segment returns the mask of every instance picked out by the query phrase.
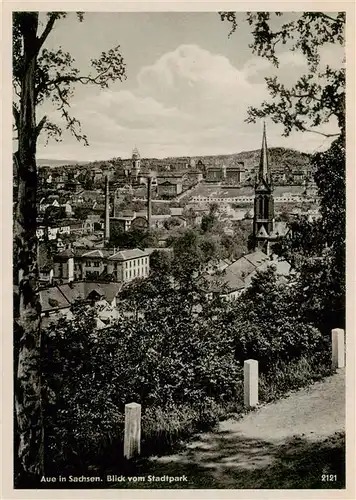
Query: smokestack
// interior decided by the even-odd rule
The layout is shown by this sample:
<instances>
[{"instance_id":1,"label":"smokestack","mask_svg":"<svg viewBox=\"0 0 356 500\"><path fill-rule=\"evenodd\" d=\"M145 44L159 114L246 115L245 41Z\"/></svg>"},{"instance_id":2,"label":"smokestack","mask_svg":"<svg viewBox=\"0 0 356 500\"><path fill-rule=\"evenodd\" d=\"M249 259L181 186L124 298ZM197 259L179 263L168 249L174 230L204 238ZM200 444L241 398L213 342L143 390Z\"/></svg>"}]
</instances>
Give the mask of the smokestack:
<instances>
[{"instance_id":1,"label":"smokestack","mask_svg":"<svg viewBox=\"0 0 356 500\"><path fill-rule=\"evenodd\" d=\"M110 224L109 203L109 183L108 176L106 176L105 179L105 216L104 237L104 243L108 243L110 239Z\"/></svg>"},{"instance_id":2,"label":"smokestack","mask_svg":"<svg viewBox=\"0 0 356 500\"><path fill-rule=\"evenodd\" d=\"M152 176L149 176L148 178L147 189L147 211L148 229L152 228L151 227L152 209L151 194L152 180Z\"/></svg>"}]
</instances>

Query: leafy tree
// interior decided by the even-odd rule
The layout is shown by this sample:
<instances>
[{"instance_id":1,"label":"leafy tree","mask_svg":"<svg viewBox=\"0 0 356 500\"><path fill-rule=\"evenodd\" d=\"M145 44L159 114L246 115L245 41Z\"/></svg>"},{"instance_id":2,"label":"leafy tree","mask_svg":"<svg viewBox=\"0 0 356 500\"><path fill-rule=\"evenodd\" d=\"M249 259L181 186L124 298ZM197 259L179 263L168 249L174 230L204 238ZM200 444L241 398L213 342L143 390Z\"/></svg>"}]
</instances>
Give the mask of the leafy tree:
<instances>
[{"instance_id":1,"label":"leafy tree","mask_svg":"<svg viewBox=\"0 0 356 500\"><path fill-rule=\"evenodd\" d=\"M181 224L180 220L174 217L171 217L165 221L163 225L164 225L165 229L169 230L170 229L174 227L179 227Z\"/></svg>"},{"instance_id":2,"label":"leafy tree","mask_svg":"<svg viewBox=\"0 0 356 500\"><path fill-rule=\"evenodd\" d=\"M219 227L218 220L218 206L216 203L212 203L209 209L209 213L203 215L201 224L201 228L203 232L210 232L217 231Z\"/></svg>"},{"instance_id":3,"label":"leafy tree","mask_svg":"<svg viewBox=\"0 0 356 500\"><path fill-rule=\"evenodd\" d=\"M155 250L151 253L150 258L150 272L154 272L169 273L171 268L171 263L172 259L170 253L166 251L160 250Z\"/></svg>"},{"instance_id":4,"label":"leafy tree","mask_svg":"<svg viewBox=\"0 0 356 500\"><path fill-rule=\"evenodd\" d=\"M306 217L302 216L288 223L290 232L287 236L274 244L273 249L276 254L285 259L296 269L299 269L304 259L321 254L325 245L325 240L322 233L321 222L318 220L309 222Z\"/></svg>"},{"instance_id":5,"label":"leafy tree","mask_svg":"<svg viewBox=\"0 0 356 500\"><path fill-rule=\"evenodd\" d=\"M278 49L282 46L293 51L300 51L305 57L307 65L306 73L300 76L295 85L288 88L275 77L264 78L272 100L263 102L258 108L252 107L248 109L247 122L254 122L260 118L268 116L276 123L281 123L284 127L284 135L288 136L293 130L317 133L326 137L337 137L326 152L313 155L312 162L315 172L314 177L317 184L322 218L320 222L310 223L300 220L289 224L292 230L288 241L280 244L275 247L279 253L288 257L300 269L299 296L309 321L314 313L314 323L323 328L329 328L333 325L342 325L345 307L345 67L332 68L328 65L323 69L320 64L320 49L327 44L336 44L344 48L345 12L334 13L314 12L293 13L288 21L284 23L282 13L257 12L247 14L246 20L250 26L253 37L252 52L272 62L274 66L279 67ZM231 23L231 35L238 29L239 15L233 12L220 12L220 19ZM338 133L329 134L321 131L320 126L331 121L336 122L339 129Z\"/></svg>"},{"instance_id":6,"label":"leafy tree","mask_svg":"<svg viewBox=\"0 0 356 500\"><path fill-rule=\"evenodd\" d=\"M63 218L67 217L66 216L65 208L63 207L50 206L46 208L44 216L44 221L45 223L53 221L57 219Z\"/></svg>"},{"instance_id":7,"label":"leafy tree","mask_svg":"<svg viewBox=\"0 0 356 500\"><path fill-rule=\"evenodd\" d=\"M346 229L345 225L346 213L345 168L345 140L342 134L326 152L315 154L313 161L318 167L315 176L320 195L320 203L321 219L313 223L311 227L318 227L319 231L311 231L306 237L318 239L318 246L315 245L314 252L308 260L302 261L300 283L299 282L300 300L303 305L308 320L315 323L326 332L335 327L345 326L346 264Z\"/></svg>"},{"instance_id":8,"label":"leafy tree","mask_svg":"<svg viewBox=\"0 0 356 500\"><path fill-rule=\"evenodd\" d=\"M261 371L266 372L273 369L273 365L280 362L289 362L297 359L304 355L311 356L323 351L327 347L321 334L311 323L307 323L297 301L294 286L289 283L281 283L272 264L266 270L258 272L252 279L250 287L234 302L234 306L229 313L228 323L233 332L235 340L235 354L238 360L242 361L249 358L256 359L260 362Z\"/></svg>"},{"instance_id":9,"label":"leafy tree","mask_svg":"<svg viewBox=\"0 0 356 500\"><path fill-rule=\"evenodd\" d=\"M88 208L77 206L79 207L75 207L74 212L75 219L76 218L82 220L86 220L89 214L93 213L92 212L90 208Z\"/></svg>"},{"instance_id":10,"label":"leafy tree","mask_svg":"<svg viewBox=\"0 0 356 500\"><path fill-rule=\"evenodd\" d=\"M155 215L168 215L171 213L169 204L165 203L153 203L152 206L152 214Z\"/></svg>"},{"instance_id":11,"label":"leafy tree","mask_svg":"<svg viewBox=\"0 0 356 500\"><path fill-rule=\"evenodd\" d=\"M129 231L125 231L118 226L114 225L111 229L110 240L110 246L125 248L140 248L142 249L150 247L158 247L158 232L152 229L149 231L146 229L137 228L133 227Z\"/></svg>"},{"instance_id":12,"label":"leafy tree","mask_svg":"<svg viewBox=\"0 0 356 500\"><path fill-rule=\"evenodd\" d=\"M131 296L144 310L145 316L138 319L123 317L101 335L95 332L93 312L84 307L78 307L74 321L60 320L55 327L45 332L44 343L45 417L48 455L55 473L69 465L74 465L76 474L88 463L96 463L98 455L103 455L112 441L118 447L123 428L124 404L133 400L143 404L143 423L149 411L163 411L168 415L174 408L187 408L191 427L207 418L211 419L207 410L236 400L236 381L241 377L241 368L234 360L231 335L223 328L220 320L214 320L204 311L194 314L192 308L194 289L183 286L173 287L170 280L157 276L152 279L130 284ZM162 435L155 435L157 441L162 440ZM155 422L160 432L159 422ZM216 419L216 413L211 416Z\"/></svg>"},{"instance_id":13,"label":"leafy tree","mask_svg":"<svg viewBox=\"0 0 356 500\"><path fill-rule=\"evenodd\" d=\"M279 82L277 77L265 78L268 90L271 96L271 102L264 101L259 108L249 107L247 122L254 122L260 118L268 116L276 123L284 124L284 135L289 135L292 130L307 131L312 131L328 137L339 134L326 134L314 128L330 121L331 117L335 117L340 129L343 130L345 125L345 68L333 69L329 66L324 69L320 70L320 48L327 44L337 44L343 47L345 42L344 34L345 28L345 12L328 14L321 12L307 12L292 14L292 20L283 23L283 14L279 12L247 12L246 20L250 27L253 39L251 46L252 52L272 62L277 68L279 64L278 53L278 48L283 46L284 50L299 51L305 56L308 67L307 73L301 76L295 84L289 88ZM220 12L221 21L228 21L231 25L230 36L238 29L239 19L239 14L234 12Z\"/></svg>"},{"instance_id":14,"label":"leafy tree","mask_svg":"<svg viewBox=\"0 0 356 500\"><path fill-rule=\"evenodd\" d=\"M37 141L40 133L47 133L47 137L61 140L62 128L57 124L52 122L45 116L38 119L37 112L39 106L48 99L61 114L66 128L79 140L87 144L87 138L81 131L79 121L70 114L70 101L76 83L93 84L105 88L112 82L123 79L125 75L125 67L119 45L91 61L93 72L87 75L81 75L73 65L74 61L70 54L65 52L60 48L55 51L49 50L45 47L48 36L54 30L57 23L68 15L63 12L51 12L46 14L46 22L41 32L39 12L13 12L13 86L15 98L13 104L14 127L17 131L18 149L15 155L18 168L18 197L16 201L14 224L14 236L16 272L19 281L20 301L20 317L18 323L21 334L21 342L18 354L16 388L15 392L17 421L19 434L18 461L15 465L21 468L21 479L28 485L32 480L36 482L43 471L43 441L41 404L40 355L40 307L38 293L38 283L36 221L37 214L36 205L37 174L36 157ZM83 21L83 13L77 13L79 20Z\"/></svg>"}]
</instances>

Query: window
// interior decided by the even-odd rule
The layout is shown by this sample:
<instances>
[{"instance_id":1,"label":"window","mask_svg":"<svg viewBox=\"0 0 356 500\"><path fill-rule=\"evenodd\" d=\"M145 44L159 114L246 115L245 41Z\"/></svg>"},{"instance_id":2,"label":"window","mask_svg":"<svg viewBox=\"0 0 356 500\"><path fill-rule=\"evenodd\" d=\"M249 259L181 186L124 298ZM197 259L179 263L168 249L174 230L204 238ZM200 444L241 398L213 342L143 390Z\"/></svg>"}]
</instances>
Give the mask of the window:
<instances>
[{"instance_id":1,"label":"window","mask_svg":"<svg viewBox=\"0 0 356 500\"><path fill-rule=\"evenodd\" d=\"M94 267L99 267L100 263L98 262L94 262Z\"/></svg>"},{"instance_id":2,"label":"window","mask_svg":"<svg viewBox=\"0 0 356 500\"><path fill-rule=\"evenodd\" d=\"M129 272L129 276L131 279L131 269Z\"/></svg>"}]
</instances>

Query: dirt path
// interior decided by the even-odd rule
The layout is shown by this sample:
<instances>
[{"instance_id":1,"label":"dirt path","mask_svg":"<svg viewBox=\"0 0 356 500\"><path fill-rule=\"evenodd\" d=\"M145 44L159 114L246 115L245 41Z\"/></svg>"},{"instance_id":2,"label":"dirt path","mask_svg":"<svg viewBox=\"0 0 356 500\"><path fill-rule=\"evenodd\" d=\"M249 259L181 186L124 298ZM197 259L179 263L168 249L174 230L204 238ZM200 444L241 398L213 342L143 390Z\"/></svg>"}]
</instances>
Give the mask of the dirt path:
<instances>
[{"instance_id":1,"label":"dirt path","mask_svg":"<svg viewBox=\"0 0 356 500\"><path fill-rule=\"evenodd\" d=\"M338 373L305 389L300 390L277 402L266 405L246 415L240 420L228 420L221 422L218 431L199 435L190 443L182 453L152 459L152 468L155 473L179 475L185 472L191 479L191 487L238 488L342 488L344 480L344 443L343 432L345 428L345 372L341 369ZM337 475L335 482L323 481L323 474Z\"/></svg>"}]
</instances>

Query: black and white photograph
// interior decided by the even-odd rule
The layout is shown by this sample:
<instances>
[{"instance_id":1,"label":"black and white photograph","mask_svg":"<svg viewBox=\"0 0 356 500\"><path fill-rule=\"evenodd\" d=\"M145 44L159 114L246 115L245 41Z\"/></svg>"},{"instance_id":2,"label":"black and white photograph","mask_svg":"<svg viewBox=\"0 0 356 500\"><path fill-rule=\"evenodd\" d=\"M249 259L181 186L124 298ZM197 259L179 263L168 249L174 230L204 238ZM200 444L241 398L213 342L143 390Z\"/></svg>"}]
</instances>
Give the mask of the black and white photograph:
<instances>
[{"instance_id":1,"label":"black and white photograph","mask_svg":"<svg viewBox=\"0 0 356 500\"><path fill-rule=\"evenodd\" d=\"M146 9L121 12L119 2L102 10L77 11L69 4L62 10L32 10L12 9L12 125L12 179L12 266L12 351L13 355L12 460L13 490L191 490L283 490L324 490L345 499L355 478L346 474L346 374L349 343L346 308L346 27L349 13L341 5L313 4L318 10L253 10L215 10Z\"/></svg>"}]
</instances>

